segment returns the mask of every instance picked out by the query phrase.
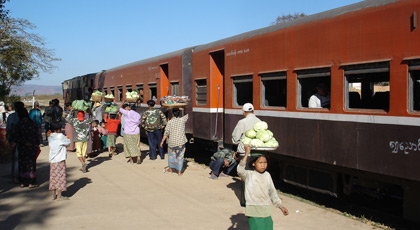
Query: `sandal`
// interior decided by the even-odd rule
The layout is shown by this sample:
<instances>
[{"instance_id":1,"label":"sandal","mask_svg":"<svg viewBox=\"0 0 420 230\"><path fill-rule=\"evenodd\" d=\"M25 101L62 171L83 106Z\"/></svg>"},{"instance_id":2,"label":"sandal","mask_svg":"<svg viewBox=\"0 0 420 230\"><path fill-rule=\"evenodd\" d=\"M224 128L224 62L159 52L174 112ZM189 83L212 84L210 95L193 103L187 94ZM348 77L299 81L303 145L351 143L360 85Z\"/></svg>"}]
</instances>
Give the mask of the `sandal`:
<instances>
[{"instance_id":1,"label":"sandal","mask_svg":"<svg viewBox=\"0 0 420 230\"><path fill-rule=\"evenodd\" d=\"M218 175L220 176L218 177L229 177L229 175L222 173Z\"/></svg>"},{"instance_id":2,"label":"sandal","mask_svg":"<svg viewBox=\"0 0 420 230\"><path fill-rule=\"evenodd\" d=\"M166 166L163 170L163 173L172 173L172 169L167 167Z\"/></svg>"},{"instance_id":3,"label":"sandal","mask_svg":"<svg viewBox=\"0 0 420 230\"><path fill-rule=\"evenodd\" d=\"M208 178L211 179L217 179L218 177L214 175L212 175Z\"/></svg>"}]
</instances>

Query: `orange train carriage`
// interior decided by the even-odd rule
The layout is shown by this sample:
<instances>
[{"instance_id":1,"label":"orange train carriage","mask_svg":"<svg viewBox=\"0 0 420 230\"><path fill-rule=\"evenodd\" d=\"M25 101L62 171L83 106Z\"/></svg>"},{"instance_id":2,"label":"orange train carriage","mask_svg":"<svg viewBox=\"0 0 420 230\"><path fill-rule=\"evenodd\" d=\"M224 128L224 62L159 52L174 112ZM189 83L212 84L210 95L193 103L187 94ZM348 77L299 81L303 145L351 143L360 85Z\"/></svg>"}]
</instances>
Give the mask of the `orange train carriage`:
<instances>
[{"instance_id":1,"label":"orange train carriage","mask_svg":"<svg viewBox=\"0 0 420 230\"><path fill-rule=\"evenodd\" d=\"M286 182L331 195L350 194L357 189L356 185L380 189L398 189L402 191L404 218L420 222L420 171L418 165L420 158L420 33L417 14L420 10L420 0L370 0L304 17L293 21L249 32L210 43L143 60L97 73L68 80L63 83L64 97L81 98L90 87L116 95L116 102L120 101L123 94L134 89L144 89L144 99L160 98L167 95L188 95L192 100L187 109L192 115L187 126L187 132L196 145L203 143L228 146L232 145L231 133L238 120L242 118L241 105L249 101L254 104L257 116L266 121L278 140L280 147L272 153L283 171L279 177ZM327 108L309 108L308 101L318 82L324 82L330 90L331 102ZM137 109L142 112L147 107L144 101ZM75 84L77 80L84 84Z\"/></svg>"}]
</instances>

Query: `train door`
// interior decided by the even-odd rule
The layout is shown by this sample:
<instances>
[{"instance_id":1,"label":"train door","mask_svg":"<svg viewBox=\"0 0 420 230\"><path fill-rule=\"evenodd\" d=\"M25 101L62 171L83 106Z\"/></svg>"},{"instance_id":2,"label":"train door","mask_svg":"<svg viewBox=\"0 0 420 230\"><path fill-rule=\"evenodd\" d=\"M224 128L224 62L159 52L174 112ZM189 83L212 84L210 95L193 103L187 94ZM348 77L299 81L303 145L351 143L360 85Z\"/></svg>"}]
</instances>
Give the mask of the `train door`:
<instances>
[{"instance_id":1,"label":"train door","mask_svg":"<svg viewBox=\"0 0 420 230\"><path fill-rule=\"evenodd\" d=\"M224 50L218 50L220 51L210 52L210 83L211 101L210 105L211 113L214 113L214 121L213 140L217 142L220 147L224 142L224 80L225 67L224 58Z\"/></svg>"},{"instance_id":2,"label":"train door","mask_svg":"<svg viewBox=\"0 0 420 230\"><path fill-rule=\"evenodd\" d=\"M164 64L161 64L160 67L160 97L163 97L169 95L169 67L168 63Z\"/></svg>"}]
</instances>

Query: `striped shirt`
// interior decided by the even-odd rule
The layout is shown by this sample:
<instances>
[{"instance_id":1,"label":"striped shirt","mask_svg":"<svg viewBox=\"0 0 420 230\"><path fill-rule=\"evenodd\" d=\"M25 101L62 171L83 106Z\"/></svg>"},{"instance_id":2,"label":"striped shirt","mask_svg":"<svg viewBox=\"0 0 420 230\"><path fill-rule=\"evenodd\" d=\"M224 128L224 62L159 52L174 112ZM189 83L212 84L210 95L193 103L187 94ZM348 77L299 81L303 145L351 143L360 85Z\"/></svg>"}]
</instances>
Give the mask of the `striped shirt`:
<instances>
[{"instance_id":1,"label":"striped shirt","mask_svg":"<svg viewBox=\"0 0 420 230\"><path fill-rule=\"evenodd\" d=\"M166 127L165 129L164 136L168 136L168 146L172 148L173 147L179 146L185 144L187 141L185 133L185 126L188 119L188 114L184 116L179 118L174 117L168 122Z\"/></svg>"}]
</instances>

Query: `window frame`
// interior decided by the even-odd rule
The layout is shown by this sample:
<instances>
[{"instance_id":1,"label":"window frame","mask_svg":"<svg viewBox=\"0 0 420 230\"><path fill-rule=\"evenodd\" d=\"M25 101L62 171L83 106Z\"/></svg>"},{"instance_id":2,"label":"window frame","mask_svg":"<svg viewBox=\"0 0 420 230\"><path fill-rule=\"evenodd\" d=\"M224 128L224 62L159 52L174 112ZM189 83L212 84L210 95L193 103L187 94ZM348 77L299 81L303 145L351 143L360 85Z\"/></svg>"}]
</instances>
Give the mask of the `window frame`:
<instances>
[{"instance_id":1,"label":"window frame","mask_svg":"<svg viewBox=\"0 0 420 230\"><path fill-rule=\"evenodd\" d=\"M206 105L207 105L208 99L207 100L208 93L208 89L207 78L202 78L200 79L195 79L195 101L196 105L201 105L199 106ZM205 95L205 97L203 97L205 101L205 103L201 103L199 102L204 100L198 100L199 96L202 96L200 95ZM199 88L205 88L204 93L203 92L199 92ZM205 83L204 85L200 85L197 83L204 81Z\"/></svg>"},{"instance_id":2,"label":"window frame","mask_svg":"<svg viewBox=\"0 0 420 230\"><path fill-rule=\"evenodd\" d=\"M301 109L318 110L320 109L325 110L331 110L331 105L330 103L330 108L309 108L309 105L305 108L302 104L302 81L300 81L304 79L315 78L324 78L329 77L329 81L328 84L330 87L330 91L329 93L331 97L331 66L327 67L305 68L299 69L295 69L294 72L296 75L297 86L296 105L297 109ZM309 99L308 98L308 102L309 104Z\"/></svg>"},{"instance_id":3,"label":"window frame","mask_svg":"<svg viewBox=\"0 0 420 230\"><path fill-rule=\"evenodd\" d=\"M249 81L252 85L252 92L248 95L251 95L252 99L248 102L253 104L253 98L254 100L253 93L254 89L253 84L253 74L246 74L242 75L239 75L231 76L232 80L232 103L233 107L238 107L242 106L237 103L238 100L237 95L238 95L237 88L235 84L238 83L249 83Z\"/></svg>"},{"instance_id":4,"label":"window frame","mask_svg":"<svg viewBox=\"0 0 420 230\"><path fill-rule=\"evenodd\" d=\"M154 88L156 90L156 99L158 99L158 95L157 94L158 94L157 90L158 88L157 83L148 83L149 92L148 96L149 94L149 100L152 100L153 99L152 88Z\"/></svg>"},{"instance_id":5,"label":"window frame","mask_svg":"<svg viewBox=\"0 0 420 230\"><path fill-rule=\"evenodd\" d=\"M287 108L287 71L279 71L275 72L265 73L260 73L259 75L260 79L261 95L260 94L261 102L260 100L261 106L261 107L272 108ZM274 81L276 80L285 80L286 82L286 105L284 106L275 106L265 105L266 93L265 95L266 89L264 82L265 81Z\"/></svg>"},{"instance_id":6,"label":"window frame","mask_svg":"<svg viewBox=\"0 0 420 230\"><path fill-rule=\"evenodd\" d=\"M383 73L388 72L389 82L389 86L391 85L390 80L390 61L386 60L385 61L369 62L364 63L360 63L344 64L339 67L343 69L344 89L344 107L345 111L363 110L363 112L370 111L381 111L388 112L390 108L390 104L388 99L388 110L371 108L350 108L349 103L350 105L349 89L350 91L349 84L349 76L358 74L379 73ZM347 67L350 70L346 70ZM389 91L389 97L390 95L390 89ZM378 66L379 67L375 67L375 65ZM362 97L362 94L359 95Z\"/></svg>"},{"instance_id":7,"label":"window frame","mask_svg":"<svg viewBox=\"0 0 420 230\"><path fill-rule=\"evenodd\" d=\"M410 113L420 113L420 110L415 110L414 107L414 85L413 72L416 71L416 72L419 71L420 73L420 59L414 59L408 61L408 109Z\"/></svg>"},{"instance_id":8,"label":"window frame","mask_svg":"<svg viewBox=\"0 0 420 230\"><path fill-rule=\"evenodd\" d=\"M171 95L181 96L180 93L180 85L179 81L172 81L170 82L171 88ZM175 84L177 87L177 94L174 94L174 88Z\"/></svg>"}]
</instances>

